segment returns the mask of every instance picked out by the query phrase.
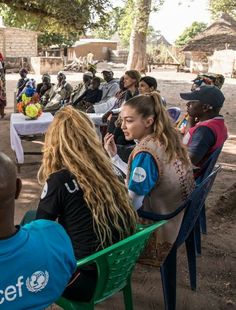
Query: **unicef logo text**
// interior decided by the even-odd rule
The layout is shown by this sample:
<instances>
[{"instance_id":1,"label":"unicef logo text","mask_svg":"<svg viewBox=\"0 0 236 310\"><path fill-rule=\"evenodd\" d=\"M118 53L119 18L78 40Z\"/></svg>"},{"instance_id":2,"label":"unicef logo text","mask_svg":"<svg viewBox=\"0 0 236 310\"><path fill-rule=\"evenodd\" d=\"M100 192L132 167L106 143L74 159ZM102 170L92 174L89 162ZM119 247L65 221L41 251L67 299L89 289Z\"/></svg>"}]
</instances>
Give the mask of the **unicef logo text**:
<instances>
[{"instance_id":1,"label":"unicef logo text","mask_svg":"<svg viewBox=\"0 0 236 310\"><path fill-rule=\"evenodd\" d=\"M14 283L10 284L3 288L0 287L0 306L6 303L13 302L19 298L23 298L24 297L24 293L26 293L25 286L26 286L29 292L34 293L40 292L43 288L44 289L48 282L49 278L49 273L46 271L35 271L31 276L26 279L26 281L24 280L24 276L21 275L16 278L16 283ZM8 309L11 309L9 305Z\"/></svg>"},{"instance_id":2,"label":"unicef logo text","mask_svg":"<svg viewBox=\"0 0 236 310\"><path fill-rule=\"evenodd\" d=\"M141 167L136 167L133 172L133 175L132 180L138 183L139 183L143 182L146 178L146 171Z\"/></svg>"},{"instance_id":3,"label":"unicef logo text","mask_svg":"<svg viewBox=\"0 0 236 310\"><path fill-rule=\"evenodd\" d=\"M49 273L46 271L36 271L30 276L32 277L28 277L26 281L26 286L29 291L32 292L36 293L44 289L48 282L49 278Z\"/></svg>"}]
</instances>

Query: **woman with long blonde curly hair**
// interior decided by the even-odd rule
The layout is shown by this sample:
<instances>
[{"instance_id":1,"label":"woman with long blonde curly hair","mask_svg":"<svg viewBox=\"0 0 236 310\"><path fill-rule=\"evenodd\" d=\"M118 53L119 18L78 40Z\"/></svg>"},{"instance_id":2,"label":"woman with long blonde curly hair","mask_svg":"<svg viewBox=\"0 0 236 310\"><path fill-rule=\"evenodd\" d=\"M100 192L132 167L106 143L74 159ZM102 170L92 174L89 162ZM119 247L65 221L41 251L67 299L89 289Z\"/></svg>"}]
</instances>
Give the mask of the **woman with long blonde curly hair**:
<instances>
[{"instance_id":1,"label":"woman with long blonde curly hair","mask_svg":"<svg viewBox=\"0 0 236 310\"><path fill-rule=\"evenodd\" d=\"M135 139L137 143L129 158L128 164L123 163L117 154L117 150L112 134L106 134L104 141L104 146L115 164L127 174L126 181L133 204L135 208L154 213L165 214L175 211L191 192L194 187L193 173L187 151L184 146L178 133L174 127L165 108L162 103L162 98L158 92L151 93L137 96L127 101L123 106L120 114L122 123L121 127L127 140L131 140ZM143 261L149 264L158 265L162 263L169 251L178 234L183 215L183 211L159 229L149 246L147 252Z\"/></svg>"},{"instance_id":2,"label":"woman with long blonde curly hair","mask_svg":"<svg viewBox=\"0 0 236 310\"><path fill-rule=\"evenodd\" d=\"M131 205L126 187L118 178L114 172L112 163L107 156L97 135L93 124L86 114L68 106L58 111L46 133L42 164L38 173L38 181L44 185L37 212L37 218L56 220L63 226L71 238L76 258L79 259L89 255L126 237L135 232L136 222L136 214ZM93 265L77 272L64 294L70 299L89 300L93 292L96 282L96 269Z\"/></svg>"}]
</instances>

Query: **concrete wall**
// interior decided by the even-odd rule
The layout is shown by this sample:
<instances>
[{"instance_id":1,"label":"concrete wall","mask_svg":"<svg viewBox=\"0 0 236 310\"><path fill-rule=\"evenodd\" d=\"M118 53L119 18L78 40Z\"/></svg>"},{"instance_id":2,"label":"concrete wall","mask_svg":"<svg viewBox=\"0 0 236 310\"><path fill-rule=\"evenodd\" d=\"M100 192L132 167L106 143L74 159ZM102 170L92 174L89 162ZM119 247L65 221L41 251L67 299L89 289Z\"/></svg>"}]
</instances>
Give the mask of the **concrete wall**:
<instances>
[{"instance_id":1,"label":"concrete wall","mask_svg":"<svg viewBox=\"0 0 236 310\"><path fill-rule=\"evenodd\" d=\"M110 53L110 61L114 63L121 63L126 64L127 62L128 56L128 52L129 54L128 50L117 50L113 51L113 49Z\"/></svg>"},{"instance_id":2,"label":"concrete wall","mask_svg":"<svg viewBox=\"0 0 236 310\"><path fill-rule=\"evenodd\" d=\"M46 73L53 74L57 74L58 72L64 68L63 61L63 59L59 57L31 57L31 67L35 74L39 74L38 75Z\"/></svg>"},{"instance_id":3,"label":"concrete wall","mask_svg":"<svg viewBox=\"0 0 236 310\"><path fill-rule=\"evenodd\" d=\"M213 55L209 58L209 72L222 74L226 77L234 77L234 76L236 69L236 51L234 50L223 50L219 51L215 51Z\"/></svg>"},{"instance_id":4,"label":"concrete wall","mask_svg":"<svg viewBox=\"0 0 236 310\"><path fill-rule=\"evenodd\" d=\"M0 51L2 51L5 57L32 57L37 56L37 32L15 28L0 28Z\"/></svg>"},{"instance_id":5,"label":"concrete wall","mask_svg":"<svg viewBox=\"0 0 236 310\"><path fill-rule=\"evenodd\" d=\"M108 50L110 49L115 50L117 49L117 42L93 42L82 45L81 45L74 47L68 48L68 60L73 60L75 55L76 55L77 58L87 56L87 54L88 54L90 50L94 55L94 60L109 60L109 54Z\"/></svg>"},{"instance_id":6,"label":"concrete wall","mask_svg":"<svg viewBox=\"0 0 236 310\"><path fill-rule=\"evenodd\" d=\"M185 65L190 68L190 72L193 73L204 73L208 72L208 55L204 52L198 52L192 51L194 52L184 52L185 56Z\"/></svg>"},{"instance_id":7,"label":"concrete wall","mask_svg":"<svg viewBox=\"0 0 236 310\"><path fill-rule=\"evenodd\" d=\"M5 67L7 71L7 73L17 72L18 73L20 69L21 68L25 68L29 71L31 70L30 59L30 57L27 58L23 57L6 57L5 60Z\"/></svg>"}]
</instances>

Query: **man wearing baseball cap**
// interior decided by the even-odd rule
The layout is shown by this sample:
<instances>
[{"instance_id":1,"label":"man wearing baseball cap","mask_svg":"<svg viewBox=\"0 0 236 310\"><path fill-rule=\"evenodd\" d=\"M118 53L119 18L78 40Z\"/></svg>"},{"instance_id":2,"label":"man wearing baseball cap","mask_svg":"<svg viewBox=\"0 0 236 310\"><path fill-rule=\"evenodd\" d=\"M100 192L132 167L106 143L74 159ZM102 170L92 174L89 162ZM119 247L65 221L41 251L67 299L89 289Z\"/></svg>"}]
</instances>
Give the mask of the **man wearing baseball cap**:
<instances>
[{"instance_id":1,"label":"man wearing baseball cap","mask_svg":"<svg viewBox=\"0 0 236 310\"><path fill-rule=\"evenodd\" d=\"M188 101L187 104L187 112L192 120L191 125L187 133L184 137L183 141L188 147L189 155L193 165L201 168L204 163L208 158L218 147L222 147L227 137L227 128L225 125L223 116L219 115L219 113L223 105L225 98L223 94L219 88L211 85L212 86L202 86L191 92L185 93L180 93L181 98Z\"/></svg>"},{"instance_id":2,"label":"man wearing baseball cap","mask_svg":"<svg viewBox=\"0 0 236 310\"><path fill-rule=\"evenodd\" d=\"M103 102L107 100L112 97L114 97L118 90L119 90L119 86L118 82L113 76L114 74L112 70L108 69L106 69L101 72L103 75L103 77L106 82L107 83L104 83L102 87L103 95L101 101Z\"/></svg>"},{"instance_id":3,"label":"man wearing baseball cap","mask_svg":"<svg viewBox=\"0 0 236 310\"><path fill-rule=\"evenodd\" d=\"M106 69L101 72L105 81L101 87L102 91L102 96L101 101L100 101L95 104L90 106L87 110L88 113L94 112L97 113L106 113L114 104L116 100L115 96L116 94L119 90L119 80L115 79L113 76L113 71L109 69Z\"/></svg>"}]
</instances>

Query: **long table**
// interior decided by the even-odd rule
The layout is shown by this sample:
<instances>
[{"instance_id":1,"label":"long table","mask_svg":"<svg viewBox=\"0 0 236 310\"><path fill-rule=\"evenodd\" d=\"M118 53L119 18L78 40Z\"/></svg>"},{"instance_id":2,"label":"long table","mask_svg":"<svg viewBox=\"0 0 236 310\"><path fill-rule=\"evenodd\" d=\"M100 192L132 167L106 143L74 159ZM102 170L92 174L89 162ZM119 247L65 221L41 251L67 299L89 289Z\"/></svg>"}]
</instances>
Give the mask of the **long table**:
<instances>
[{"instance_id":1,"label":"long table","mask_svg":"<svg viewBox=\"0 0 236 310\"><path fill-rule=\"evenodd\" d=\"M24 164L24 152L22 144L21 137L19 136L25 136L38 134L42 134L46 132L48 127L53 120L53 116L50 112L45 112L36 120L27 120L25 115L18 113L12 113L10 121L10 133L11 149L15 152L17 164ZM101 135L99 130L100 126L106 125L102 121L102 117L105 113L88 113L89 118L94 122L98 135L102 136Z\"/></svg>"},{"instance_id":2,"label":"long table","mask_svg":"<svg viewBox=\"0 0 236 310\"><path fill-rule=\"evenodd\" d=\"M20 113L13 113L11 114L10 125L10 137L11 147L13 151L14 151L16 155L16 159L18 164L23 164L24 162L24 152L21 139L20 136L25 136L30 135L41 134L45 133L48 127L52 121L53 120L53 116L51 113L45 112L37 119L35 120L27 120L25 115L24 115Z\"/></svg>"}]
</instances>

